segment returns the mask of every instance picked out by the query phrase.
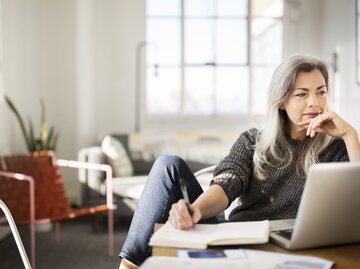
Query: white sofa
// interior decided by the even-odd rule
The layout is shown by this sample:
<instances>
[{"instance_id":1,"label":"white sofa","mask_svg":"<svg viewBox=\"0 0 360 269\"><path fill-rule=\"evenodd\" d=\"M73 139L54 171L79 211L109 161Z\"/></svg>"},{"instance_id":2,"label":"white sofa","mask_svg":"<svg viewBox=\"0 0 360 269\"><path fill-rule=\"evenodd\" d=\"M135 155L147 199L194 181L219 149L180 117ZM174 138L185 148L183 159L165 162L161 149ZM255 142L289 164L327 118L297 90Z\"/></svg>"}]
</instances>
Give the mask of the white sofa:
<instances>
[{"instance_id":1,"label":"white sofa","mask_svg":"<svg viewBox=\"0 0 360 269\"><path fill-rule=\"evenodd\" d=\"M139 200L147 178L147 175L133 175L135 176L113 177L112 182L113 193L122 199L124 203L134 210L136 206L137 200ZM83 194L90 191L88 189L100 195L105 195L106 191L106 184L100 171L83 170L79 169L79 179L83 186L88 190L83 191ZM84 148L78 152L78 161L100 164L105 162L103 153L101 147L97 146ZM206 168L199 174L198 179L204 190L206 190L212 177L212 169L208 169Z\"/></svg>"},{"instance_id":2,"label":"white sofa","mask_svg":"<svg viewBox=\"0 0 360 269\"><path fill-rule=\"evenodd\" d=\"M139 175L141 176L121 177L114 177L112 180L112 186L114 195L121 197L122 201L133 211L135 210L137 203L140 198L142 192L147 179L147 175ZM105 195L106 191L106 182L101 180L101 174L97 171L88 172L84 171L79 171L79 180L93 190L101 195ZM79 151L79 160L82 161L96 163L101 163L103 159L102 152L100 147L88 147L90 148L85 148ZM199 170L194 173L202 187L204 191L208 188L210 182L213 176L213 171L216 165L212 165ZM238 204L239 200L237 198L224 212L224 218L227 219L232 209Z\"/></svg>"},{"instance_id":3,"label":"white sofa","mask_svg":"<svg viewBox=\"0 0 360 269\"><path fill-rule=\"evenodd\" d=\"M152 134L114 134L113 137L120 141L133 165L134 169L134 174L130 176L113 177L112 184L114 195L119 198L133 211L137 202L140 197L150 169L157 156L164 153L174 153L179 155L185 159L193 171L198 171L202 169L217 164L228 153L231 146L238 136L238 132L205 133L199 132L194 132L190 133ZM90 203L93 196L100 198L105 195L106 188L104 178L100 171L85 171L79 170L79 179L82 184L82 191L83 203ZM78 153L78 157L79 161L101 164L107 162L101 146L94 146L81 149ZM212 178L212 170L206 169L202 175L198 175L198 179L204 190L208 187L209 183ZM229 210L225 211L226 216Z\"/></svg>"}]
</instances>

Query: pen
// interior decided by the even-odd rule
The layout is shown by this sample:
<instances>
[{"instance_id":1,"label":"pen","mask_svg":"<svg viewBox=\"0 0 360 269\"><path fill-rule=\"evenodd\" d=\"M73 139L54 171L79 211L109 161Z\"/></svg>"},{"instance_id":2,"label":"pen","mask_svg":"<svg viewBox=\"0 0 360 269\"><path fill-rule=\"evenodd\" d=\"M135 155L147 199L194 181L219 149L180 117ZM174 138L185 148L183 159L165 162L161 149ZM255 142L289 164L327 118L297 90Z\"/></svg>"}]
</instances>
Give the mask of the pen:
<instances>
[{"instance_id":1,"label":"pen","mask_svg":"<svg viewBox=\"0 0 360 269\"><path fill-rule=\"evenodd\" d=\"M186 203L187 208L190 215L192 216L193 212L191 208L188 194L186 186L186 184L183 178L180 178L180 184L183 197Z\"/></svg>"}]
</instances>

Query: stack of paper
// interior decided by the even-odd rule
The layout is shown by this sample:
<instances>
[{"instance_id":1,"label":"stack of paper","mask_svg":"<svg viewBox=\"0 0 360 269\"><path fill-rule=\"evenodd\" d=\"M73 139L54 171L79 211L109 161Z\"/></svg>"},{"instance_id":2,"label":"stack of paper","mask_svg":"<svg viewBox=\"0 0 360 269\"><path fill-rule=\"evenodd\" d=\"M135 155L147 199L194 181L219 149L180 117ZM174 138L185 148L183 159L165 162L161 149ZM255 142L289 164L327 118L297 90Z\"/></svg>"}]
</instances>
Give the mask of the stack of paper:
<instances>
[{"instance_id":1,"label":"stack of paper","mask_svg":"<svg viewBox=\"0 0 360 269\"><path fill-rule=\"evenodd\" d=\"M197 269L199 268L214 269L224 268L229 269L240 269L244 268L251 269L330 269L334 263L328 260L310 256L282 254L272 252L249 250L243 249L238 251L244 251L244 257L236 258L191 258L169 257L154 256L147 259L144 264L139 268L144 269L163 269L167 268L178 269Z\"/></svg>"}]
</instances>

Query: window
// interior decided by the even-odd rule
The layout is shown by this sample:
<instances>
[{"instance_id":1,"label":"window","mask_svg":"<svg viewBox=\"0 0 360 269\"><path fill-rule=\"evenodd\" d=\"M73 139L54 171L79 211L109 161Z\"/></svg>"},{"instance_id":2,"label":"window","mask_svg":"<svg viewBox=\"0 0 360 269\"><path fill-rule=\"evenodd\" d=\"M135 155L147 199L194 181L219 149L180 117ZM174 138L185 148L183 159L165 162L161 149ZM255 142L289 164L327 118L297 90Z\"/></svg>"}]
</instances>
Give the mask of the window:
<instances>
[{"instance_id":1,"label":"window","mask_svg":"<svg viewBox=\"0 0 360 269\"><path fill-rule=\"evenodd\" d=\"M282 30L283 0L147 0L146 15L146 77L145 88L146 110L148 115L201 116L213 116L259 114L264 113L266 92L270 79L276 65L281 62L282 54Z\"/></svg>"}]
</instances>

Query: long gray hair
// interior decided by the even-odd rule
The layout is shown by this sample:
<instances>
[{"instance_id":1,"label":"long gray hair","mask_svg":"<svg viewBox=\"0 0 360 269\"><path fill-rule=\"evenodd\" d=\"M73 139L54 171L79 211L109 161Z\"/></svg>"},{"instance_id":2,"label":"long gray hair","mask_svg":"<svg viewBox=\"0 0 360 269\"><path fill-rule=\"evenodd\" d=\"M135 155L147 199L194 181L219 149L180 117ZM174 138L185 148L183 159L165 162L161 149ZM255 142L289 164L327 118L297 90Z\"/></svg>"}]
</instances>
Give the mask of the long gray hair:
<instances>
[{"instance_id":1,"label":"long gray hair","mask_svg":"<svg viewBox=\"0 0 360 269\"><path fill-rule=\"evenodd\" d=\"M294 153L289 141L290 131L289 119L285 111L280 109L281 106L290 95L294 86L295 80L299 72L310 72L317 68L322 73L328 90L329 86L329 76L326 64L317 58L308 56L299 55L295 55L290 57L278 66L274 73L269 87L267 99L267 111L263 128L260 132L256 142L254 155L253 159L255 176L259 179L266 179L268 175L267 172L269 168L276 168L280 169L285 168L292 162L296 162L296 170L298 175L302 176L306 175L311 165L318 161L318 156L321 152L331 141L331 137L319 133L313 138L306 138L302 143L298 151Z\"/></svg>"}]
</instances>

